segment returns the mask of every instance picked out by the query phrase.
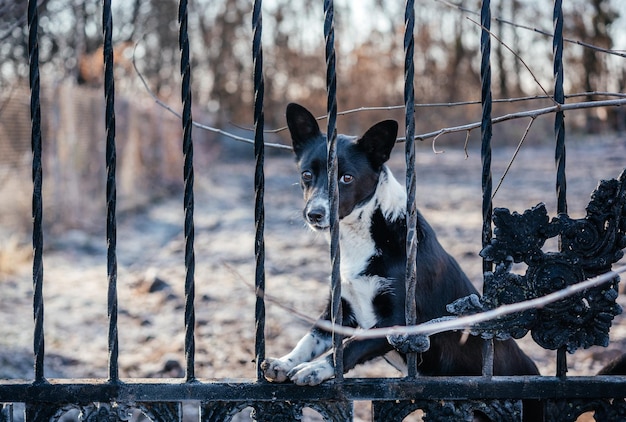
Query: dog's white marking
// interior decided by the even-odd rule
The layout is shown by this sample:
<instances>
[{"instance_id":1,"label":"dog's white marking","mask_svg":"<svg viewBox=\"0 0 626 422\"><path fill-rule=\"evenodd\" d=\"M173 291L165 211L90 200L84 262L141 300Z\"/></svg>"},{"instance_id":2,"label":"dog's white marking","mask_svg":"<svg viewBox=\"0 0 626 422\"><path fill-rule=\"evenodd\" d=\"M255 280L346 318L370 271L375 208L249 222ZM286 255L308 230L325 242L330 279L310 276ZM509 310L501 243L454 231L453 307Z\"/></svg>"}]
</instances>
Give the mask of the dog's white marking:
<instances>
[{"instance_id":1,"label":"dog's white marking","mask_svg":"<svg viewBox=\"0 0 626 422\"><path fill-rule=\"evenodd\" d=\"M299 365L292 369L292 371L288 374L291 381L298 385L307 385L314 386L334 377L334 367L327 358L322 358L311 362L306 362Z\"/></svg>"},{"instance_id":2,"label":"dog's white marking","mask_svg":"<svg viewBox=\"0 0 626 422\"><path fill-rule=\"evenodd\" d=\"M356 319L360 327L366 329L374 327L377 323L378 319L373 306L373 298L383 290L385 289L388 282L387 279L376 276L363 276L353 279L348 279L342 278L342 283L341 287L342 297L350 303Z\"/></svg>"},{"instance_id":3,"label":"dog's white marking","mask_svg":"<svg viewBox=\"0 0 626 422\"><path fill-rule=\"evenodd\" d=\"M407 198L405 189L397 180L387 166L383 166L375 197L376 201L380 206L386 220L392 221L404 216L406 212L406 204Z\"/></svg>"},{"instance_id":4,"label":"dog's white marking","mask_svg":"<svg viewBox=\"0 0 626 422\"><path fill-rule=\"evenodd\" d=\"M299 341L291 352L280 358L269 358L265 360L263 369L266 379L275 382L284 382L288 377L288 373L295 367L305 362L311 361L327 351L331 345L331 337L324 338L315 335L315 332L309 332Z\"/></svg>"},{"instance_id":5,"label":"dog's white marking","mask_svg":"<svg viewBox=\"0 0 626 422\"><path fill-rule=\"evenodd\" d=\"M387 167L383 167L374 196L366 203L354 210L340 221L341 274L343 279L350 280L359 276L367 268L370 258L378 254L375 243L371 236L370 229L373 214L379 206L385 218L389 221L397 220L405 215L406 205L406 192Z\"/></svg>"},{"instance_id":6,"label":"dog's white marking","mask_svg":"<svg viewBox=\"0 0 626 422\"><path fill-rule=\"evenodd\" d=\"M397 351L394 350L387 353L383 356L386 361L399 371L405 376L408 375L408 371L406 363L402 357Z\"/></svg>"}]
</instances>

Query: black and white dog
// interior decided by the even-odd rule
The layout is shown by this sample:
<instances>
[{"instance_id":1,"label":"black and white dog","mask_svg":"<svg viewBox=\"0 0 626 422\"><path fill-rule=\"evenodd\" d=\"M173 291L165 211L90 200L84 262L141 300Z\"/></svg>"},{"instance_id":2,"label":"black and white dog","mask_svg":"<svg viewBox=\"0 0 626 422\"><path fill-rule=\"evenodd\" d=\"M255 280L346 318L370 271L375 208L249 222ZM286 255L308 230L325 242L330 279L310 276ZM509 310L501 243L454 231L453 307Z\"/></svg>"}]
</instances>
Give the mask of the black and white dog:
<instances>
[{"instance_id":1,"label":"black and white dog","mask_svg":"<svg viewBox=\"0 0 626 422\"><path fill-rule=\"evenodd\" d=\"M337 140L341 265L340 263L343 319L343 325L364 328L385 327L405 324L406 192L385 164L395 144L398 128L396 121L388 120L374 125L360 138L338 135ZM313 114L298 104L288 104L286 115L299 170L305 203L303 214L307 223L313 230L322 231L329 229L329 216L326 136L321 132ZM417 288L416 293L418 323L446 315L446 305L461 297L477 292L457 263L440 245L433 230L422 216L418 214ZM290 381L299 385L317 385L334 376L332 357L328 352L331 346L331 335L326 331L314 328L302 338L291 352L281 358L267 358L262 364L265 378L272 382ZM483 341L471 335L464 343L459 332L447 332L430 337L430 348L420 356L418 369L421 375L481 375ZM385 338L374 339L349 339L345 341L343 368L347 371L372 358L383 356L401 371L406 361ZM539 374L536 365L511 341L495 342L494 374L499 375L524 375ZM330 316L330 305L321 317L328 320Z\"/></svg>"}]
</instances>

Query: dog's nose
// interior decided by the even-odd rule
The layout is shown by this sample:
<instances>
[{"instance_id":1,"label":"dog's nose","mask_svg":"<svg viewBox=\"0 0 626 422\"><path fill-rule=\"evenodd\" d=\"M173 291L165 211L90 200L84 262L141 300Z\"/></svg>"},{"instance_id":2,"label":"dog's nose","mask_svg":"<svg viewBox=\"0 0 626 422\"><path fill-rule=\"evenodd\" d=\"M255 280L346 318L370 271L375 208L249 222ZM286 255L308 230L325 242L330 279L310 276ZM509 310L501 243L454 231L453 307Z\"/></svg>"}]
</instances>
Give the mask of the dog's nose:
<instances>
[{"instance_id":1,"label":"dog's nose","mask_svg":"<svg viewBox=\"0 0 626 422\"><path fill-rule=\"evenodd\" d=\"M307 213L307 218L310 223L314 224L318 224L323 222L325 215L324 210L320 208L316 208L316 209L309 210Z\"/></svg>"}]
</instances>

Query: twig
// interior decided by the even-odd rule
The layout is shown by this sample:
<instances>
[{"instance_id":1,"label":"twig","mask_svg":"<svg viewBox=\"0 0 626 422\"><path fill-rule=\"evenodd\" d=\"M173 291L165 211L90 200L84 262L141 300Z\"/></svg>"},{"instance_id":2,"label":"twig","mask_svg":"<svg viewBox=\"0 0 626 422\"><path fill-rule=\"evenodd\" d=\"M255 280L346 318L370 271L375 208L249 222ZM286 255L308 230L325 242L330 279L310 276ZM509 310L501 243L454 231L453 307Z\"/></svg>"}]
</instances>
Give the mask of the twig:
<instances>
[{"instance_id":1,"label":"twig","mask_svg":"<svg viewBox=\"0 0 626 422\"><path fill-rule=\"evenodd\" d=\"M566 111L569 110L593 108L597 107L620 106L626 105L626 99L620 99L616 100L609 100L597 101L581 102L569 104L563 104L559 106L554 106L538 109L507 114L492 119L493 124L501 123L505 121L522 118L535 118L542 115L553 113L560 110ZM472 130L480 127L481 122L475 122L463 125L447 128L443 128L436 131L415 135L415 139L421 141L435 137L441 134L446 134ZM396 141L403 142L407 139L403 137Z\"/></svg>"},{"instance_id":2,"label":"twig","mask_svg":"<svg viewBox=\"0 0 626 422\"><path fill-rule=\"evenodd\" d=\"M464 144L464 147L465 159L469 158L468 150L469 140L471 132L471 130L467 130L469 131L466 131L466 136Z\"/></svg>"},{"instance_id":3,"label":"twig","mask_svg":"<svg viewBox=\"0 0 626 422\"><path fill-rule=\"evenodd\" d=\"M445 149L440 151L436 149L436 142L439 137L443 135L443 133L434 137L432 141L432 149L434 154L440 154L445 153Z\"/></svg>"},{"instance_id":4,"label":"twig","mask_svg":"<svg viewBox=\"0 0 626 422\"><path fill-rule=\"evenodd\" d=\"M520 141L517 146L511 159L508 164L495 189L491 198L493 200L509 171L520 150L523 143L527 137L531 127L534 122L536 118L532 117Z\"/></svg>"},{"instance_id":5,"label":"twig","mask_svg":"<svg viewBox=\"0 0 626 422\"><path fill-rule=\"evenodd\" d=\"M563 289L538 298L501 306L492 310L462 317L445 317L433 322L428 322L413 326L398 326L363 330L334 325L328 321L317 321L315 326L328 331L333 331L344 336L353 336L354 338L365 339L386 337L392 335L433 335L441 332L463 330L481 323L496 319L509 314L525 311L531 309L539 309L549 304L560 300L593 287L599 286L608 282L620 274L626 272L626 265L614 270L582 282L571 285Z\"/></svg>"},{"instance_id":6,"label":"twig","mask_svg":"<svg viewBox=\"0 0 626 422\"><path fill-rule=\"evenodd\" d=\"M568 110L610 106L621 106L626 104L626 99L621 100L612 100L581 102L509 114L492 119L492 125L509 120L528 117L535 118L541 115L555 112L559 110ZM422 141L432 138L437 138L442 135L464 131L468 132L481 126L481 122L477 122L464 125L440 129L436 131L415 135L415 139ZM180 114L158 98L148 85L145 79L137 67L135 54L138 43L136 43L133 51L132 62L135 70L145 88L157 105L161 106L178 118L182 118ZM253 139L241 137L219 129L193 121L195 127L225 136L234 140L250 144L254 143ZM602 92L588 92L569 95L565 98L596 95L611 96L626 98L626 94L622 93ZM473 102L415 104L416 107L450 107L460 105L478 104L481 102ZM400 108L405 106L390 106L388 107L363 107L338 113L342 115L358 112L382 109L389 110ZM549 98L541 96L533 96L508 99L493 100L496 102L507 102L522 101ZM286 150L292 150L291 146L277 143L264 143L268 147ZM276 133L286 129L286 127L281 127L271 132ZM405 137L399 137L396 142L406 142ZM324 119L325 115L317 118Z\"/></svg>"},{"instance_id":7,"label":"twig","mask_svg":"<svg viewBox=\"0 0 626 422\"><path fill-rule=\"evenodd\" d=\"M468 17L467 18L468 20L475 24L479 26L485 31L492 37L497 40L500 44L513 54L522 64L528 71L536 83L543 92L555 105L559 105L559 103L555 101L553 97L548 94L548 93L541 84L536 77L532 71L522 58L505 43L498 37L495 34L479 23Z\"/></svg>"},{"instance_id":8,"label":"twig","mask_svg":"<svg viewBox=\"0 0 626 422\"><path fill-rule=\"evenodd\" d=\"M579 45L583 47L595 50L601 52L626 58L626 53L616 50L607 49L577 40L567 38L563 38L563 41ZM499 17L493 17L494 20L515 27L532 31L549 37L553 37L553 34L547 31L515 23ZM468 13L476 15L480 15L478 12L471 10L460 5L455 4L445 0L435 0L445 5L459 10Z\"/></svg>"},{"instance_id":9,"label":"twig","mask_svg":"<svg viewBox=\"0 0 626 422\"><path fill-rule=\"evenodd\" d=\"M147 91L157 104L165 109L181 120L182 116L168 105L157 97L155 93L151 90L142 74L137 67L135 54L138 43L136 43L133 50L132 61L133 66L142 83ZM220 129L219 129L193 121L193 126L215 133L225 136L236 141L250 144L254 144L254 140L238 136ZM290 146L282 144L272 143L265 143L266 146L280 149L293 150Z\"/></svg>"},{"instance_id":10,"label":"twig","mask_svg":"<svg viewBox=\"0 0 626 422\"><path fill-rule=\"evenodd\" d=\"M373 338L381 338L389 336L402 334L409 335L432 335L447 331L465 330L478 324L499 318L503 316L532 309L540 309L547 305L588 289L599 286L612 280L619 275L626 272L626 265L620 267L596 277L569 286L560 290L541 297L498 307L492 310L462 317L444 317L424 323L412 326L399 326L365 329L356 329L344 326L333 325L330 321L315 319L291 307L285 305L283 301L277 299L263 291L257 289L250 283L230 264L222 263L230 272L244 284L254 290L257 296L280 307L299 319L313 324L318 328L328 331L333 331L341 335L364 339Z\"/></svg>"},{"instance_id":11,"label":"twig","mask_svg":"<svg viewBox=\"0 0 626 422\"><path fill-rule=\"evenodd\" d=\"M285 305L284 301L278 299L271 295L266 294L266 292L260 289L257 289L256 286L246 280L233 266L226 262L222 262L222 265L236 278L245 285L254 290L256 296L262 298L266 301L274 304L290 313L290 314L303 321L312 324L316 324L317 319L303 313L295 308Z\"/></svg>"},{"instance_id":12,"label":"twig","mask_svg":"<svg viewBox=\"0 0 626 422\"><path fill-rule=\"evenodd\" d=\"M441 103L415 103L414 108L448 108L472 105L481 105L481 100L474 100L470 101L464 101ZM391 106L367 106L341 111L336 114L343 116L360 112L383 111L391 111L404 109L405 105L395 105ZM537 100L553 100L549 94L544 95L534 95L519 97L496 99L492 100L492 103L512 103ZM626 98L626 93L622 93L598 91L590 91L565 95L566 99L581 97L600 96L608 96L622 98ZM283 126L278 128L265 130L264 133L275 134L287 130L287 126ZM230 121L230 124L240 129L253 132L253 128L244 126ZM316 117L316 121L324 120L327 116L324 115Z\"/></svg>"}]
</instances>

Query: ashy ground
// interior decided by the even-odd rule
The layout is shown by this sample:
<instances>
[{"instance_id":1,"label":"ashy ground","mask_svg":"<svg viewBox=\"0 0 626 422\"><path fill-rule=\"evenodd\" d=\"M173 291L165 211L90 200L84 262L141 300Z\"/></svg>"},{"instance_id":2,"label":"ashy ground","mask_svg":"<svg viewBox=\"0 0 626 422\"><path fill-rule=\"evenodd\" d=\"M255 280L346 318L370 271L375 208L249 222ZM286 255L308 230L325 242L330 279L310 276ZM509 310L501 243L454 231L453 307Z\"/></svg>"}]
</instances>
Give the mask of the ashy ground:
<instances>
[{"instance_id":1,"label":"ashy ground","mask_svg":"<svg viewBox=\"0 0 626 422\"><path fill-rule=\"evenodd\" d=\"M252 159L235 162L216 162L197 171L195 197L196 377L216 379L255 377L254 350L254 200ZM123 212L118 217L118 264L120 375L124 377L165 377L184 375L184 269L183 194L157 202L135 213ZM267 297L267 355L280 356L290 349L311 324L293 313L293 309L314 319L321 310L328 294L329 254L325 236L309 232L300 218L301 197L296 168L289 152L273 152L266 158L265 224ZM57 235L45 234L44 278L46 377L107 377L107 296L106 241L103 235L93 236L76 230ZM437 146L447 151L434 155L429 144L419 144L417 158L418 206L437 232L443 245L457 260L480 289L481 283L481 168L480 151L472 146L466 153L460 147ZM32 344L33 328L31 263L17 252L11 272L0 275L0 378L32 378ZM569 140L567 162L569 215L580 218L598 180L617 177L626 166L626 138L613 136ZM524 146L495 196L494 206L522 211L544 201L551 216L555 215L555 171L553 146ZM611 331L612 341L608 348L595 347L569 356L570 375L592 374L626 348L626 322L618 316ZM546 375L555 374L555 352L541 349L528 336L519 342ZM495 188L515 148L494 145L493 174ZM377 361L352 371L349 376L398 376L385 362ZM390 163L399 180L404 181L403 145L398 145ZM5 246L15 236L8 227L1 228ZM358 416L368 412L357 408Z\"/></svg>"}]
</instances>

